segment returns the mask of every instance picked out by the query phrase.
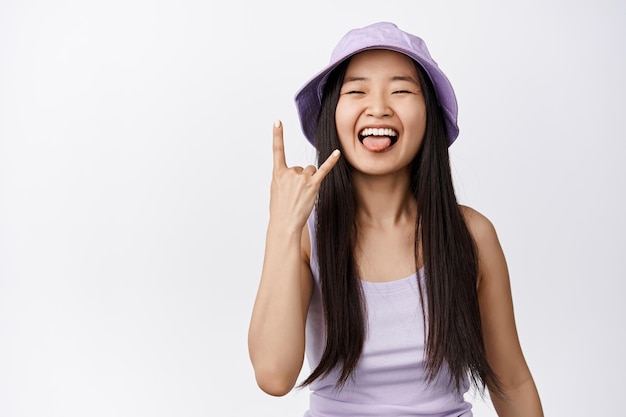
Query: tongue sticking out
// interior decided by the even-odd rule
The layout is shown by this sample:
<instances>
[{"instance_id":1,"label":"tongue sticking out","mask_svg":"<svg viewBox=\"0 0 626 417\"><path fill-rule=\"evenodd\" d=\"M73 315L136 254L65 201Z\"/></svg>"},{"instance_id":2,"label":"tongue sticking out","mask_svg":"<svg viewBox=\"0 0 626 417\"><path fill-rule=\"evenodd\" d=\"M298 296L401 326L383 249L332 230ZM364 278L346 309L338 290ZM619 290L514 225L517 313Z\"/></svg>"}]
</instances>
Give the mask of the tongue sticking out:
<instances>
[{"instance_id":1,"label":"tongue sticking out","mask_svg":"<svg viewBox=\"0 0 626 417\"><path fill-rule=\"evenodd\" d=\"M391 146L391 138L384 136L369 136L364 138L362 142L365 148L373 152L381 152L385 150Z\"/></svg>"}]
</instances>

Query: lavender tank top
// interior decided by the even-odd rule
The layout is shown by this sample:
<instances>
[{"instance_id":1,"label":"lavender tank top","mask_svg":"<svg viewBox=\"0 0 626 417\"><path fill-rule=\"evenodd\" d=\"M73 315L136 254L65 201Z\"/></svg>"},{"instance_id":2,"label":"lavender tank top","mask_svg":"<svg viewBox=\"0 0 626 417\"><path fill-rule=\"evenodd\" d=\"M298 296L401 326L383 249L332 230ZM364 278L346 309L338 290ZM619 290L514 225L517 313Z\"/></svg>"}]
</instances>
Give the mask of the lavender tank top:
<instances>
[{"instance_id":1,"label":"lavender tank top","mask_svg":"<svg viewBox=\"0 0 626 417\"><path fill-rule=\"evenodd\" d=\"M376 416L465 417L472 417L471 404L465 401L463 394L457 393L450 381L448 371L444 368L433 382L427 382L424 366L424 326L417 279L423 279L423 270L408 277L394 281L378 283L362 281L367 311L367 332L362 355L354 374L340 391L335 388L339 372L333 371L327 376L313 382L310 386L310 406L303 416L312 417ZM312 297L309 308L306 326L306 357L312 371L319 362L325 345L325 334L315 239L315 210L308 221L311 240L311 268L314 280ZM466 378L463 382L462 392L467 392L469 384Z\"/></svg>"}]
</instances>

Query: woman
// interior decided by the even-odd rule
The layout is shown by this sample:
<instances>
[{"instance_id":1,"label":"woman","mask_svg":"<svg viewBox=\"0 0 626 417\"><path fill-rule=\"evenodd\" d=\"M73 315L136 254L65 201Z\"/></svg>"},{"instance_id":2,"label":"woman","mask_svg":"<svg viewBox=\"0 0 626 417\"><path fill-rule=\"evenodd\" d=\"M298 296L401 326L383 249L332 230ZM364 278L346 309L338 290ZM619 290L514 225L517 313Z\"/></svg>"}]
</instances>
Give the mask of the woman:
<instances>
[{"instance_id":1,"label":"woman","mask_svg":"<svg viewBox=\"0 0 626 417\"><path fill-rule=\"evenodd\" d=\"M284 395L295 387L306 352L313 372L299 385L311 387L310 407L305 416L471 416L471 405L463 399L471 381L479 388L487 387L499 416L543 416L539 396L521 350L515 326L508 273L504 256L492 224L477 211L457 204L450 173L448 147L458 136L456 101L452 87L431 56L422 40L397 28L386 21L348 32L335 48L329 65L312 78L295 96L304 135L317 148L319 167L286 167L281 122L274 123L274 164L264 266L249 329L249 349L258 385L270 395Z\"/></svg>"}]
</instances>

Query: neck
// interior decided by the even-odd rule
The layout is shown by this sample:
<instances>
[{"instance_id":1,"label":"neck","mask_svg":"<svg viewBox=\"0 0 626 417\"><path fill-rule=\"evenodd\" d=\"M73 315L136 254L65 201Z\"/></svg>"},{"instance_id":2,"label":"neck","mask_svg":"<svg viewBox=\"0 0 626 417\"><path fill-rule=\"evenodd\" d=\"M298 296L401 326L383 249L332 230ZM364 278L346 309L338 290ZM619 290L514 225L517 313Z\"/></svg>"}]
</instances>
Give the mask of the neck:
<instances>
[{"instance_id":1,"label":"neck","mask_svg":"<svg viewBox=\"0 0 626 417\"><path fill-rule=\"evenodd\" d=\"M408 171L384 176L370 176L354 172L352 178L357 206L356 213L357 223L384 226L397 225L414 219L416 210L416 202L410 190L410 180Z\"/></svg>"}]
</instances>

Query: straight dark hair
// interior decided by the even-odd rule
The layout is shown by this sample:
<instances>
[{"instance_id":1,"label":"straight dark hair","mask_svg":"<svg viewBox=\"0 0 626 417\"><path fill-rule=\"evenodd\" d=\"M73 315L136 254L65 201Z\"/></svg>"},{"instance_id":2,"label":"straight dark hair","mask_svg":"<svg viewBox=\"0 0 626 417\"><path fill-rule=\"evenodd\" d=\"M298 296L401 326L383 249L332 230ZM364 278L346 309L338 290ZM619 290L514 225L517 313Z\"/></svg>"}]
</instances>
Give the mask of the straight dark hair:
<instances>
[{"instance_id":1,"label":"straight dark hair","mask_svg":"<svg viewBox=\"0 0 626 417\"><path fill-rule=\"evenodd\" d=\"M425 290L419 278L421 302L426 331L425 366L428 380L432 381L446 364L453 384L458 392L466 375L482 393L486 386L497 395L502 396L500 383L486 359L477 292L478 263L476 246L456 200L450 168L447 133L434 88L428 76L419 64L415 62L427 111L425 134L422 146L410 167L410 187L417 204L415 239L415 263L418 270L419 246L421 241L425 278ZM354 371L361 356L366 333L366 308L354 256L356 233L355 200L351 182L351 168L345 158L341 158L322 183L316 203L316 229L320 282L326 331L326 344L320 362L301 386L305 386L326 375L336 368L340 369L338 388L344 385ZM315 138L319 163L326 160L332 151L340 147L335 121L335 111L349 60L345 60L331 73L325 85Z\"/></svg>"}]
</instances>

